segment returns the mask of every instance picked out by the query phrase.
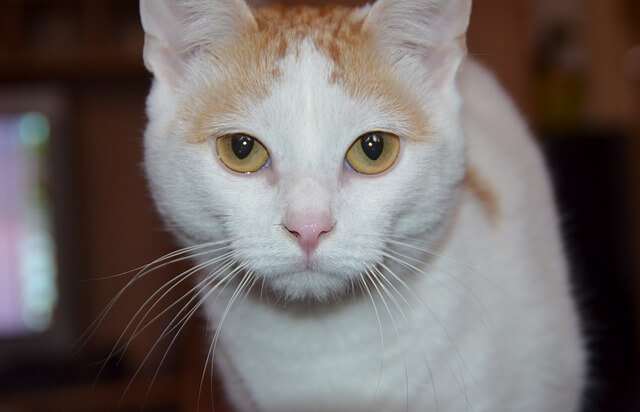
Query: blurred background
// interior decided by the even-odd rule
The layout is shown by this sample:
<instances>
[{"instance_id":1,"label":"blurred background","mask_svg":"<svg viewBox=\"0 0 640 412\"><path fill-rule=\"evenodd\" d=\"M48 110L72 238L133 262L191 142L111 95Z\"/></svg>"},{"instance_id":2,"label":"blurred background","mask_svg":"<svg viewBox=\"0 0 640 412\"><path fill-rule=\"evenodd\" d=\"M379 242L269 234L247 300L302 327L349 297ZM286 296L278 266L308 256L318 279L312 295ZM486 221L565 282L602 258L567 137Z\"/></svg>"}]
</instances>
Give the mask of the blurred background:
<instances>
[{"instance_id":1,"label":"blurred background","mask_svg":"<svg viewBox=\"0 0 640 412\"><path fill-rule=\"evenodd\" d=\"M182 316L174 306L142 331L125 325L155 290L187 267L179 263L153 272L128 289L83 346L73 346L110 301L135 273L104 279L99 278L143 265L177 248L155 214L141 171L141 136L145 123L144 102L151 78L142 65L142 34L136 0L0 0L0 411L96 411L125 410L172 411L210 410L210 387L218 410L227 410L217 382L204 370L206 323L196 316L170 345L176 329L169 330L166 339L158 339L174 316ZM640 411L638 372L638 331L640 283L640 46L640 3L636 0L477 0L469 33L469 53L493 69L538 137L553 174L573 274L592 353L592 384L586 398L584 411ZM189 290L188 285L179 285L147 316L146 323ZM125 353L103 363L123 332L122 344L133 337ZM202 375L205 379L201 398L197 396Z\"/></svg>"}]
</instances>

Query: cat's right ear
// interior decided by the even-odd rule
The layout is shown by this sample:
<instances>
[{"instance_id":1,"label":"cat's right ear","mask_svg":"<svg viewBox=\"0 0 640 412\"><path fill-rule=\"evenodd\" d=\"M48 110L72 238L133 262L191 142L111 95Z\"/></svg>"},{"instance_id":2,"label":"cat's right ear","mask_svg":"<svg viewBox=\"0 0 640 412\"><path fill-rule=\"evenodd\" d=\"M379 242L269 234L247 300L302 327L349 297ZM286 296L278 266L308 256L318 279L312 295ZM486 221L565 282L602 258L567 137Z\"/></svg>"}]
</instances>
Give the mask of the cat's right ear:
<instances>
[{"instance_id":1,"label":"cat's right ear","mask_svg":"<svg viewBox=\"0 0 640 412\"><path fill-rule=\"evenodd\" d=\"M180 76L186 61L200 48L214 49L230 41L241 32L255 26L256 22L250 9L244 0L140 0L140 12L142 24L145 34L144 53L143 51L145 67L160 81L174 86Z\"/></svg>"}]
</instances>

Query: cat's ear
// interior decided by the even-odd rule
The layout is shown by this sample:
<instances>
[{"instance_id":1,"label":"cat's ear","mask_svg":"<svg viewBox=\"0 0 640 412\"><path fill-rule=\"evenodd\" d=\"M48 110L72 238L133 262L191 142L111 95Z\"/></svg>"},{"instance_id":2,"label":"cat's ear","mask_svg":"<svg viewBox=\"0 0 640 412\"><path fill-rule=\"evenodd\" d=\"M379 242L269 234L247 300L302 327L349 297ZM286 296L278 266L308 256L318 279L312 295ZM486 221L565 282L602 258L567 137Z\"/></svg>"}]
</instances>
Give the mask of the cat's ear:
<instances>
[{"instance_id":1,"label":"cat's ear","mask_svg":"<svg viewBox=\"0 0 640 412\"><path fill-rule=\"evenodd\" d=\"M471 0L379 0L372 6L364 24L364 29L370 31L375 36L378 43L384 47L395 60L400 60L409 55L419 57L428 65L427 69L439 78L435 81L446 81L454 76L463 58L466 54L466 33L470 18Z\"/></svg>"},{"instance_id":2,"label":"cat's ear","mask_svg":"<svg viewBox=\"0 0 640 412\"><path fill-rule=\"evenodd\" d=\"M253 27L256 23L250 9L244 0L140 0L140 15L145 34L144 55L145 66L152 72L158 80L174 84L179 77L185 61L200 47L214 48L229 41L239 33Z\"/></svg>"}]
</instances>

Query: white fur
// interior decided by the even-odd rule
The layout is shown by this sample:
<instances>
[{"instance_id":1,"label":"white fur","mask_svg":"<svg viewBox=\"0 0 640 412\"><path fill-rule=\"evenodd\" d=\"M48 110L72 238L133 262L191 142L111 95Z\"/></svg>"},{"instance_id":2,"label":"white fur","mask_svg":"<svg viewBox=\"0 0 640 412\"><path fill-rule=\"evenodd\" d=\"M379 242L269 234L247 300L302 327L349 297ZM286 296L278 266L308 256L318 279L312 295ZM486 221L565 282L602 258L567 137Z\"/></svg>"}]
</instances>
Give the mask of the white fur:
<instances>
[{"instance_id":1,"label":"white fur","mask_svg":"<svg viewBox=\"0 0 640 412\"><path fill-rule=\"evenodd\" d=\"M229 171L216 157L213 144L189 144L184 137L189 125L179 115L181 108L199 104L192 97L214 80L219 67L195 53L181 62L177 81L165 81L152 63L156 79L148 101L149 125L145 134L145 164L156 205L181 241L188 245L232 237L238 261L257 274L259 283L283 298L279 301L252 294L233 307L223 326L215 359L232 402L239 410L292 411L436 410L441 411L576 411L583 382L584 357L550 190L542 159L515 110L493 78L471 60L465 62L456 78L463 51L459 40L467 23L469 2L383 0L369 10L370 22L392 15L407 21L408 29L388 38L397 56L396 73L418 97L436 132L429 143L403 140L400 157L390 170L378 176L359 176L344 166L344 155L357 136L371 130L386 130L402 136L408 125L386 113L375 100L353 100L340 85L327 82L333 64L308 41L302 41L299 54L290 53L282 63L283 75L263 102L250 102L219 120L225 130L246 132L259 138L272 155L270 168L246 176ZM329 212L336 221L334 229L321 239L311 271L305 267L304 254L282 224L287 210ZM493 223L478 200L461 183L469 163L492 184L499 200L499 219ZM370 294L350 291L362 271L377 265L389 268L401 279L369 286ZM206 313L214 326L219 322L233 291L225 288L220 298L207 301ZM384 257L391 248L423 273L417 273ZM434 41L421 45L420 41L434 21L449 23L435 26ZM164 51L149 49L146 60L163 61ZM389 235L414 238L410 247L398 245ZM145 28L154 27L153 12L142 9ZM435 250L436 254L418 252L417 248Z\"/></svg>"}]
</instances>

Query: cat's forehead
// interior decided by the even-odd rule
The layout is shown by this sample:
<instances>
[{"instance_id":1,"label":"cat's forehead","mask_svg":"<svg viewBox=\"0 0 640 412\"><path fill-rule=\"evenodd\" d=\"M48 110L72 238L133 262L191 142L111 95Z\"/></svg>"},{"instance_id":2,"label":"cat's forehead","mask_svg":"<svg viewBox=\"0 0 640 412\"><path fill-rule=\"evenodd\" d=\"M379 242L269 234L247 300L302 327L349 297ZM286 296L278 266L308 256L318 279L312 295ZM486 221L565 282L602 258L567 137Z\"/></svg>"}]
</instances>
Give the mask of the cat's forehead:
<instances>
[{"instance_id":1,"label":"cat's forehead","mask_svg":"<svg viewBox=\"0 0 640 412\"><path fill-rule=\"evenodd\" d=\"M364 26L369 7L353 8L333 5L320 8L302 6L287 8L280 6L265 7L254 10L258 30L253 34L264 39L253 44L272 43L272 48L277 49L280 63L287 57L299 57L311 47L326 58L332 67L324 79L331 84L339 84L353 99L368 97L383 100L393 100L392 104L398 105L414 103L396 80L390 62L376 45L371 31ZM283 74L277 69L276 74Z\"/></svg>"},{"instance_id":2,"label":"cat's forehead","mask_svg":"<svg viewBox=\"0 0 640 412\"><path fill-rule=\"evenodd\" d=\"M225 48L204 55L216 66L204 88L200 83L197 88L197 100L203 104L195 118L198 128L204 130L193 133L196 139L231 131L239 126L233 124L233 119L246 116L249 108L258 106L270 100L274 107L274 96L279 96L281 111L303 115L302 109L311 109L310 105L296 105L297 100L317 99L318 105L324 97L325 114L331 114L331 96L358 103L369 103L402 122L407 135L418 138L428 135L428 120L416 100L397 78L390 63L375 45L371 33L363 28L367 8L357 9L335 6L318 9L304 6L289 8L273 6L253 10L257 25L241 35ZM288 96L287 101L282 101L283 96ZM226 124L225 119L232 119Z\"/></svg>"},{"instance_id":3,"label":"cat's forehead","mask_svg":"<svg viewBox=\"0 0 640 412\"><path fill-rule=\"evenodd\" d=\"M363 26L365 14L359 9L336 6L328 6L321 9L303 6L288 8L280 6L271 6L253 10L257 25L256 33L270 41L278 43L283 51L296 52L304 39L311 40L317 49L339 64L343 50L349 45L353 48L360 46L363 41Z\"/></svg>"}]
</instances>

